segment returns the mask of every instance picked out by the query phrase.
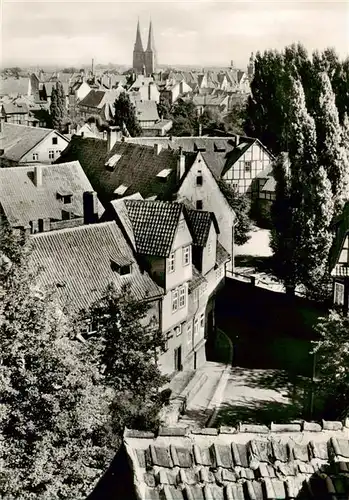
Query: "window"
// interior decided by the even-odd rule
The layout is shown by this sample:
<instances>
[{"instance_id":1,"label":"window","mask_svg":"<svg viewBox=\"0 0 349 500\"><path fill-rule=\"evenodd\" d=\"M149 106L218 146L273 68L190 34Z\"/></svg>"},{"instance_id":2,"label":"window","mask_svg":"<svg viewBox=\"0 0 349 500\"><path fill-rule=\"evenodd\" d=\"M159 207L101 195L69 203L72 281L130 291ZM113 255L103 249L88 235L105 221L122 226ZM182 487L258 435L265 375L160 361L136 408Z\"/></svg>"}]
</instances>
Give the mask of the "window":
<instances>
[{"instance_id":1,"label":"window","mask_svg":"<svg viewBox=\"0 0 349 500\"><path fill-rule=\"evenodd\" d=\"M183 266L186 266L190 264L191 256L191 247L189 246L187 246L183 248Z\"/></svg>"},{"instance_id":2,"label":"window","mask_svg":"<svg viewBox=\"0 0 349 500\"><path fill-rule=\"evenodd\" d=\"M56 150L56 155L60 155L61 154L61 150Z\"/></svg>"},{"instance_id":3,"label":"window","mask_svg":"<svg viewBox=\"0 0 349 500\"><path fill-rule=\"evenodd\" d=\"M335 281L334 288L334 304L339 305L344 305L344 295L345 289L344 284L336 282Z\"/></svg>"},{"instance_id":4,"label":"window","mask_svg":"<svg viewBox=\"0 0 349 500\"><path fill-rule=\"evenodd\" d=\"M63 203L66 204L70 204L72 201L72 195L64 195L62 199L63 199Z\"/></svg>"},{"instance_id":5,"label":"window","mask_svg":"<svg viewBox=\"0 0 349 500\"><path fill-rule=\"evenodd\" d=\"M180 336L182 332L182 325L177 325L179 326L176 326L174 330L176 335L176 336Z\"/></svg>"},{"instance_id":6,"label":"window","mask_svg":"<svg viewBox=\"0 0 349 500\"><path fill-rule=\"evenodd\" d=\"M171 273L175 271L175 253L171 253L168 259L168 272Z\"/></svg>"},{"instance_id":7,"label":"window","mask_svg":"<svg viewBox=\"0 0 349 500\"><path fill-rule=\"evenodd\" d=\"M192 321L188 322L190 323L187 323L186 331L187 339L187 343L190 344L192 343L192 334L193 328Z\"/></svg>"},{"instance_id":8,"label":"window","mask_svg":"<svg viewBox=\"0 0 349 500\"><path fill-rule=\"evenodd\" d=\"M212 243L210 240L208 243L208 254L211 254L212 250Z\"/></svg>"},{"instance_id":9,"label":"window","mask_svg":"<svg viewBox=\"0 0 349 500\"><path fill-rule=\"evenodd\" d=\"M119 268L119 274L122 275L127 275L131 273L131 265L124 265Z\"/></svg>"},{"instance_id":10,"label":"window","mask_svg":"<svg viewBox=\"0 0 349 500\"><path fill-rule=\"evenodd\" d=\"M49 150L49 159L53 159L55 158L55 154L54 150Z\"/></svg>"},{"instance_id":11,"label":"window","mask_svg":"<svg viewBox=\"0 0 349 500\"><path fill-rule=\"evenodd\" d=\"M250 172L251 170L251 161L245 161L245 170L246 172Z\"/></svg>"},{"instance_id":12,"label":"window","mask_svg":"<svg viewBox=\"0 0 349 500\"><path fill-rule=\"evenodd\" d=\"M203 208L203 201L201 200L197 200L196 203L196 209L198 210L202 210Z\"/></svg>"},{"instance_id":13,"label":"window","mask_svg":"<svg viewBox=\"0 0 349 500\"><path fill-rule=\"evenodd\" d=\"M194 323L194 338L197 334L198 336L199 330L199 322L198 318L195 318Z\"/></svg>"},{"instance_id":14,"label":"window","mask_svg":"<svg viewBox=\"0 0 349 500\"><path fill-rule=\"evenodd\" d=\"M33 161L38 161L39 155L38 157L38 153L33 153L32 157Z\"/></svg>"},{"instance_id":15,"label":"window","mask_svg":"<svg viewBox=\"0 0 349 500\"><path fill-rule=\"evenodd\" d=\"M57 137L53 137L52 140L52 144L56 145L58 142L58 141Z\"/></svg>"},{"instance_id":16,"label":"window","mask_svg":"<svg viewBox=\"0 0 349 500\"><path fill-rule=\"evenodd\" d=\"M198 186L202 186L203 184L203 177L201 173L202 172L199 172L196 178L196 185Z\"/></svg>"},{"instance_id":17,"label":"window","mask_svg":"<svg viewBox=\"0 0 349 500\"><path fill-rule=\"evenodd\" d=\"M185 307L186 303L186 288L187 287L183 286L179 288L179 308L181 308Z\"/></svg>"},{"instance_id":18,"label":"window","mask_svg":"<svg viewBox=\"0 0 349 500\"><path fill-rule=\"evenodd\" d=\"M177 289L172 291L172 312L176 312L178 309L178 291Z\"/></svg>"},{"instance_id":19,"label":"window","mask_svg":"<svg viewBox=\"0 0 349 500\"><path fill-rule=\"evenodd\" d=\"M205 315L203 312L200 316L200 328L203 329L205 325Z\"/></svg>"}]
</instances>

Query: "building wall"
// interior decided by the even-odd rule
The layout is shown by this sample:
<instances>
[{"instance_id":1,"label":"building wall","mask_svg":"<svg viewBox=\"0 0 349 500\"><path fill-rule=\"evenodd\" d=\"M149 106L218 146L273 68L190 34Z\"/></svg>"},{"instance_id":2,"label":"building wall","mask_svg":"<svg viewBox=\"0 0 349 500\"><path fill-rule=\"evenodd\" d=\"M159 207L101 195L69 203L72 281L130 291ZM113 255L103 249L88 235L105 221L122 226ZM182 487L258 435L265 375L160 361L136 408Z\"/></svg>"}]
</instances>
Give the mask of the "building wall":
<instances>
[{"instance_id":1,"label":"building wall","mask_svg":"<svg viewBox=\"0 0 349 500\"><path fill-rule=\"evenodd\" d=\"M199 152L197 157L182 183L178 191L177 198L180 200L187 199L196 207L196 201L202 201L202 209L213 212L217 220L220 232L218 236L218 240L230 255L233 255L233 229L235 216L234 212L220 190L218 185L212 174L203 159ZM196 186L196 178L200 170L203 178L202 186Z\"/></svg>"},{"instance_id":2,"label":"building wall","mask_svg":"<svg viewBox=\"0 0 349 500\"><path fill-rule=\"evenodd\" d=\"M224 180L233 187L238 189L239 193L246 193L251 195L252 181L260 173L271 163L271 159L269 155L258 143L254 143L223 176Z\"/></svg>"},{"instance_id":3,"label":"building wall","mask_svg":"<svg viewBox=\"0 0 349 500\"><path fill-rule=\"evenodd\" d=\"M6 114L5 117L5 121L8 123L26 125L28 125L28 119L29 117L28 113L15 113L11 114Z\"/></svg>"},{"instance_id":4,"label":"building wall","mask_svg":"<svg viewBox=\"0 0 349 500\"><path fill-rule=\"evenodd\" d=\"M81 100L85 98L88 93L89 93L91 89L89 85L85 82L84 81L76 91L76 98L81 101Z\"/></svg>"},{"instance_id":5,"label":"building wall","mask_svg":"<svg viewBox=\"0 0 349 500\"><path fill-rule=\"evenodd\" d=\"M58 159L68 144L68 141L62 137L53 130L44 140L35 147L20 160L20 164L29 163L33 163L37 162L42 163L52 163ZM57 138L57 144L53 144L53 138ZM33 157L33 154L37 154L38 156L35 160ZM53 152L53 156L50 152Z\"/></svg>"},{"instance_id":6,"label":"building wall","mask_svg":"<svg viewBox=\"0 0 349 500\"><path fill-rule=\"evenodd\" d=\"M172 246L171 253L174 253L175 259L175 267L173 272L169 272L169 259L166 259L166 279L165 283L166 291L171 290L181 284L188 281L192 278L192 272L191 259L189 265L183 265L183 248L190 246L191 248L192 238L183 215L181 215Z\"/></svg>"},{"instance_id":7,"label":"building wall","mask_svg":"<svg viewBox=\"0 0 349 500\"><path fill-rule=\"evenodd\" d=\"M216 260L216 250L217 234L213 223L211 223L211 227L209 233L207 243L203 250L202 257L202 274L204 275L214 267Z\"/></svg>"}]
</instances>

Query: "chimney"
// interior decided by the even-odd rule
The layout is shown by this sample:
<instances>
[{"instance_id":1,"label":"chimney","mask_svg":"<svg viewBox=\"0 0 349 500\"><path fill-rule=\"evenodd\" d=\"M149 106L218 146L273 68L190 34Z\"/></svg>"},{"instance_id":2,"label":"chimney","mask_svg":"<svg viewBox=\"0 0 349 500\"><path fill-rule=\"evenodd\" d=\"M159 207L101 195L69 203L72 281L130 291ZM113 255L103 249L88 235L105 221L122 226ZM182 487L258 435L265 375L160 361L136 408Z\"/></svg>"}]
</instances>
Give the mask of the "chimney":
<instances>
[{"instance_id":1,"label":"chimney","mask_svg":"<svg viewBox=\"0 0 349 500\"><path fill-rule=\"evenodd\" d=\"M98 222L98 205L97 192L93 191L83 193L83 208L84 220L84 224L92 224Z\"/></svg>"},{"instance_id":2,"label":"chimney","mask_svg":"<svg viewBox=\"0 0 349 500\"><path fill-rule=\"evenodd\" d=\"M1 135L4 131L4 127L3 124L5 123L5 119L4 115L1 114L0 117L0 133Z\"/></svg>"},{"instance_id":3,"label":"chimney","mask_svg":"<svg viewBox=\"0 0 349 500\"><path fill-rule=\"evenodd\" d=\"M41 187L42 185L42 166L40 165L35 165L33 174L34 174L33 180L36 187Z\"/></svg>"},{"instance_id":4,"label":"chimney","mask_svg":"<svg viewBox=\"0 0 349 500\"><path fill-rule=\"evenodd\" d=\"M151 98L151 88L152 88L150 84L148 86L148 99L150 102Z\"/></svg>"},{"instance_id":5,"label":"chimney","mask_svg":"<svg viewBox=\"0 0 349 500\"><path fill-rule=\"evenodd\" d=\"M118 137L117 138L117 133L118 127L114 126L110 126L107 131L107 149L108 153L112 149L116 142Z\"/></svg>"},{"instance_id":6,"label":"chimney","mask_svg":"<svg viewBox=\"0 0 349 500\"><path fill-rule=\"evenodd\" d=\"M162 148L161 144L154 144L154 154L157 155L159 154Z\"/></svg>"},{"instance_id":7,"label":"chimney","mask_svg":"<svg viewBox=\"0 0 349 500\"><path fill-rule=\"evenodd\" d=\"M177 177L179 181L183 176L185 172L185 157L183 154L182 147L179 147L179 155L177 161Z\"/></svg>"},{"instance_id":8,"label":"chimney","mask_svg":"<svg viewBox=\"0 0 349 500\"><path fill-rule=\"evenodd\" d=\"M238 146L240 143L240 136L236 134L235 137L235 146Z\"/></svg>"},{"instance_id":9,"label":"chimney","mask_svg":"<svg viewBox=\"0 0 349 500\"><path fill-rule=\"evenodd\" d=\"M198 134L200 138L202 135L202 125L203 124L199 123L199 129Z\"/></svg>"},{"instance_id":10,"label":"chimney","mask_svg":"<svg viewBox=\"0 0 349 500\"><path fill-rule=\"evenodd\" d=\"M45 232L50 231L50 219L48 218L41 218L37 220L39 221L38 222L39 232Z\"/></svg>"}]
</instances>

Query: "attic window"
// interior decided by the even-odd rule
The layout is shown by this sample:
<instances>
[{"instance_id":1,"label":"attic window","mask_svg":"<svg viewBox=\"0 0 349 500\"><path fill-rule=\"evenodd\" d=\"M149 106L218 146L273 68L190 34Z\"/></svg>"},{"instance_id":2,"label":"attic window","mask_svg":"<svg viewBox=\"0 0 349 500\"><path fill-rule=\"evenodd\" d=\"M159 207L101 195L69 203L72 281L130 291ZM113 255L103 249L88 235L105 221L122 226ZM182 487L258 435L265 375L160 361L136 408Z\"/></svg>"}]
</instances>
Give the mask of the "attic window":
<instances>
[{"instance_id":1,"label":"attic window","mask_svg":"<svg viewBox=\"0 0 349 500\"><path fill-rule=\"evenodd\" d=\"M114 190L114 194L121 196L127 191L128 187L129 186L126 186L122 184L120 185Z\"/></svg>"},{"instance_id":2,"label":"attic window","mask_svg":"<svg viewBox=\"0 0 349 500\"><path fill-rule=\"evenodd\" d=\"M251 161L245 161L245 170L246 172L250 172L251 170Z\"/></svg>"},{"instance_id":3,"label":"attic window","mask_svg":"<svg viewBox=\"0 0 349 500\"><path fill-rule=\"evenodd\" d=\"M198 186L202 186L203 184L203 178L201 170L200 171L199 169L198 174L196 177L196 185Z\"/></svg>"},{"instance_id":4,"label":"attic window","mask_svg":"<svg viewBox=\"0 0 349 500\"><path fill-rule=\"evenodd\" d=\"M120 275L123 276L131 274L132 268L132 262L128 259L124 257L122 258L117 258L118 262L112 259L111 262L111 269L116 272Z\"/></svg>"},{"instance_id":5,"label":"attic window","mask_svg":"<svg viewBox=\"0 0 349 500\"><path fill-rule=\"evenodd\" d=\"M72 198L73 194L70 192L58 191L57 194L57 199L61 200L65 204L69 204L72 202Z\"/></svg>"},{"instance_id":6,"label":"attic window","mask_svg":"<svg viewBox=\"0 0 349 500\"><path fill-rule=\"evenodd\" d=\"M116 163L120 160L121 156L120 154L115 154L111 156L105 164L105 167L109 170L114 170Z\"/></svg>"},{"instance_id":7,"label":"attic window","mask_svg":"<svg viewBox=\"0 0 349 500\"><path fill-rule=\"evenodd\" d=\"M171 169L164 169L157 174L157 178L163 182L166 182L171 172Z\"/></svg>"}]
</instances>

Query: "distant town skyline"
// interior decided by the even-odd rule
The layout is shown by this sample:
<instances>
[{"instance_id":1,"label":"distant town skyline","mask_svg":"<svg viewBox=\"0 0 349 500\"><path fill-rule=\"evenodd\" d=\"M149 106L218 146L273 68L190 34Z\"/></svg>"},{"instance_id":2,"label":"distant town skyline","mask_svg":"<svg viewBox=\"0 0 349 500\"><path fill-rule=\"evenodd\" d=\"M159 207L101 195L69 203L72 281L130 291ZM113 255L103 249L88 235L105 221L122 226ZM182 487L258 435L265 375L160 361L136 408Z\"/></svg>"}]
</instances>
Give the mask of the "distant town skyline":
<instances>
[{"instance_id":1,"label":"distant town skyline","mask_svg":"<svg viewBox=\"0 0 349 500\"><path fill-rule=\"evenodd\" d=\"M160 2L123 2L115 1L93 2L63 0L27 1L5 0L2 4L2 66L33 66L38 65L61 66L87 66L93 57L96 65L112 63L131 67L138 17L140 22L142 37L145 45L150 18L152 19L159 65L228 66L232 59L237 67L246 68L250 53L270 48L281 49L286 45L300 41L311 52L315 49L322 50L327 47L334 47L342 59L349 54L349 2L329 1L325 2L285 1L271 2L251 0L218 2L203 0L184 2L175 2L167 0Z\"/></svg>"}]
</instances>

